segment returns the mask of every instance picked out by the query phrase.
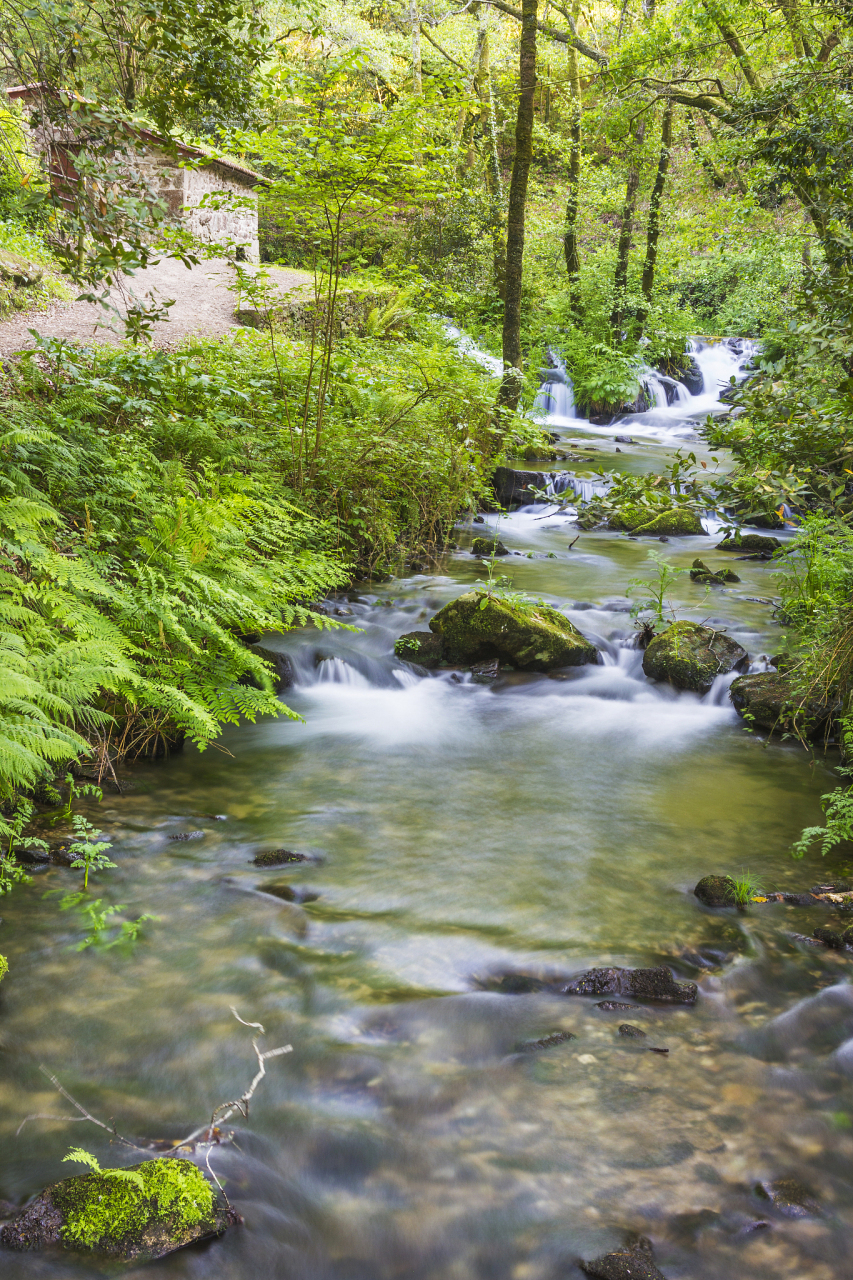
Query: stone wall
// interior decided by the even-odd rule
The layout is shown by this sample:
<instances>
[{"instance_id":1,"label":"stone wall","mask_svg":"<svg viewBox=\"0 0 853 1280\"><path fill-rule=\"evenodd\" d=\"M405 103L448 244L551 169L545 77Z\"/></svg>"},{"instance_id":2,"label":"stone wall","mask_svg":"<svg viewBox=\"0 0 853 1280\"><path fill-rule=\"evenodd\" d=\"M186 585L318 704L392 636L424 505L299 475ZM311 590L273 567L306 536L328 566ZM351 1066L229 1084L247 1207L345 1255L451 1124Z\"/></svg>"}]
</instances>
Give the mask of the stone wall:
<instances>
[{"instance_id":1,"label":"stone wall","mask_svg":"<svg viewBox=\"0 0 853 1280\"><path fill-rule=\"evenodd\" d=\"M233 242L244 245L245 261L259 262L257 197L248 182L238 181L225 166L212 162L199 169L177 168L166 153L151 146L136 163L147 179L159 192L174 217L183 221L200 240L214 244ZM234 198L233 206L220 209L199 207L204 197L211 193L227 193Z\"/></svg>"}]
</instances>

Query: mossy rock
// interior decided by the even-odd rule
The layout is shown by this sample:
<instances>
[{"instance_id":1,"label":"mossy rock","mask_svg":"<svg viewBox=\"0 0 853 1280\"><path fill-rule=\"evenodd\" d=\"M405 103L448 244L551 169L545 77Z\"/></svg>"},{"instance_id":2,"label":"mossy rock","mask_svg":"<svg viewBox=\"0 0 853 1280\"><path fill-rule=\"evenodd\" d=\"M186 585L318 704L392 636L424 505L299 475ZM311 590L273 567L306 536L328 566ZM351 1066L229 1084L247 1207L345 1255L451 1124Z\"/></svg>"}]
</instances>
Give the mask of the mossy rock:
<instances>
[{"instance_id":1,"label":"mossy rock","mask_svg":"<svg viewBox=\"0 0 853 1280\"><path fill-rule=\"evenodd\" d=\"M473 539L472 546L472 551L475 555L487 557L508 555L509 551L496 535L491 538L477 537Z\"/></svg>"},{"instance_id":2,"label":"mossy rock","mask_svg":"<svg viewBox=\"0 0 853 1280\"><path fill-rule=\"evenodd\" d=\"M734 881L729 875L723 876L710 875L702 878L695 887L694 894L705 906L713 908L730 907L735 905L736 900L735 896L736 886Z\"/></svg>"},{"instance_id":3,"label":"mossy rock","mask_svg":"<svg viewBox=\"0 0 853 1280\"><path fill-rule=\"evenodd\" d=\"M607 523L611 529L635 533L676 536L705 536L706 532L697 514L691 510L681 507L669 507L657 512L639 503L622 505L618 512L609 516Z\"/></svg>"},{"instance_id":4,"label":"mossy rock","mask_svg":"<svg viewBox=\"0 0 853 1280\"><path fill-rule=\"evenodd\" d=\"M769 536L753 534L737 535L726 539L715 547L715 550L744 554L771 554L783 545L779 539Z\"/></svg>"},{"instance_id":5,"label":"mossy rock","mask_svg":"<svg viewBox=\"0 0 853 1280\"><path fill-rule=\"evenodd\" d=\"M232 1211L217 1206L210 1182L190 1160L163 1157L135 1165L120 1173L136 1173L143 1184L109 1170L66 1179L49 1186L14 1219L0 1228L0 1244L15 1250L29 1250L55 1245L81 1252L104 1254L130 1261L153 1261L193 1242L222 1234L237 1217Z\"/></svg>"},{"instance_id":6,"label":"mossy rock","mask_svg":"<svg viewBox=\"0 0 853 1280\"><path fill-rule=\"evenodd\" d=\"M396 641L394 648L395 655L403 661L414 663L427 668L433 668L438 666L442 659L442 645L441 638L430 631L414 631L403 635Z\"/></svg>"},{"instance_id":7,"label":"mossy rock","mask_svg":"<svg viewBox=\"0 0 853 1280\"><path fill-rule=\"evenodd\" d=\"M0 280L6 281L20 287L30 287L40 283L44 277L44 269L20 255L4 250L0 250Z\"/></svg>"},{"instance_id":8,"label":"mossy rock","mask_svg":"<svg viewBox=\"0 0 853 1280\"><path fill-rule=\"evenodd\" d=\"M711 570L701 559L697 558L693 562L690 572L691 580L706 584L723 585L727 583L736 583L742 580L732 571L728 569Z\"/></svg>"},{"instance_id":9,"label":"mossy rock","mask_svg":"<svg viewBox=\"0 0 853 1280\"><path fill-rule=\"evenodd\" d=\"M441 640L445 658L464 665L497 657L521 670L546 672L557 668L597 662L597 649L565 616L550 606L538 604L525 608L494 595L476 590L467 593L446 605L430 622L430 628Z\"/></svg>"},{"instance_id":10,"label":"mossy rock","mask_svg":"<svg viewBox=\"0 0 853 1280\"><path fill-rule=\"evenodd\" d=\"M688 621L681 621L673 624L649 643L643 655L643 671L650 679L669 683L679 689L703 693L708 692L716 676L741 669L748 664L749 656L743 648L723 633Z\"/></svg>"},{"instance_id":11,"label":"mossy rock","mask_svg":"<svg viewBox=\"0 0 853 1280\"><path fill-rule=\"evenodd\" d=\"M788 678L776 670L739 676L730 687L730 699L738 714L749 719L753 725L770 731L787 732L797 729L808 737L816 736L825 724L831 711L816 700L806 700L796 694Z\"/></svg>"}]
</instances>

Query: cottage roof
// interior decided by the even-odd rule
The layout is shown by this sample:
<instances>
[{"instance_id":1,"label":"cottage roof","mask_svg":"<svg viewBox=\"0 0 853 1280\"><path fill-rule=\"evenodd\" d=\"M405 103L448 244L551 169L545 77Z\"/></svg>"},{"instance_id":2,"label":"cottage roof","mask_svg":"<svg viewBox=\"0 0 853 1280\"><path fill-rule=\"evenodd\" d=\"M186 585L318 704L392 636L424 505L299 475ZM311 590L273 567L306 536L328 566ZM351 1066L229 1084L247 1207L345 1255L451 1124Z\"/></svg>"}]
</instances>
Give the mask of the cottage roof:
<instances>
[{"instance_id":1,"label":"cottage roof","mask_svg":"<svg viewBox=\"0 0 853 1280\"><path fill-rule=\"evenodd\" d=\"M204 161L199 167L212 168L226 178L249 187L268 186L269 180L250 168L228 157L218 156L199 144L188 144L166 137L142 126L132 126L135 133L153 148L169 149L177 153L180 158ZM56 93L55 89L43 82L7 87L6 92L8 99L28 102L45 93Z\"/></svg>"}]
</instances>

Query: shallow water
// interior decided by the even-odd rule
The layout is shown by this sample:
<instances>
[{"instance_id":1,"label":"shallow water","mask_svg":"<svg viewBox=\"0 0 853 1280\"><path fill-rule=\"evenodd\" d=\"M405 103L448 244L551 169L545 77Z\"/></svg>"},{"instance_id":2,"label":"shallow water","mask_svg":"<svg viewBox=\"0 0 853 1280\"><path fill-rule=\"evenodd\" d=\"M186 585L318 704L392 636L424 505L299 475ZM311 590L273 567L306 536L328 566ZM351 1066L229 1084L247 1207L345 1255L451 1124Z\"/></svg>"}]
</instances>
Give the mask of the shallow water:
<instances>
[{"instance_id":1,"label":"shallow water","mask_svg":"<svg viewBox=\"0 0 853 1280\"><path fill-rule=\"evenodd\" d=\"M219 1242L175 1254L158 1266L168 1278L368 1280L403 1276L447 1280L580 1278L574 1262L619 1244L628 1228L651 1236L664 1274L696 1280L826 1280L847 1274L853 1219L853 1094L838 1047L853 1036L849 959L797 940L829 917L821 909L768 905L740 913L703 911L691 891L702 874L751 868L772 888L804 888L844 869L839 860L792 862L786 851L804 823L817 821L831 772L796 746L746 734L720 681L705 699L654 686L643 678L625 591L653 547L684 567L699 553L714 561L712 538L648 540L578 532L571 520L534 507L498 521L514 586L555 602L602 647L603 663L551 677L508 674L491 688L445 673L424 677L393 658L393 643L485 573L463 548L434 573L363 589L334 604L359 631L271 639L293 655L298 683L286 700L305 720L266 722L225 733L224 748L135 769L126 795L107 794L95 817L112 835L118 869L96 877L97 894L158 917L132 955L70 951L84 931L43 892L76 887L76 873L54 866L4 902L0 942L12 968L0 991L0 1196L19 1202L71 1168L58 1163L70 1145L85 1145L105 1162L123 1159L90 1125L23 1120L29 1113L68 1111L37 1069L42 1062L88 1107L137 1140L181 1136L247 1085L255 1068L248 1035L229 1011L266 1025L268 1047L290 1042L295 1052L273 1062L234 1141L210 1157L246 1223ZM661 964L700 983L696 1007L602 1012L591 999L492 993L479 982L501 967L574 972L593 966ZM681 615L725 625L757 662L778 647L771 565L738 561L742 584L706 592L683 577L673 593ZM568 419L565 438L595 440L612 461L615 433L639 439L617 461L641 469L669 457L655 411L605 431ZM823 1203L824 1218L785 1219L754 1194L756 1182L794 1175ZM102 1275L90 1261L4 1254L3 1275L15 1280ZM249 863L255 852L285 846L317 859L262 871ZM669 1055L652 1054L616 1033L626 1017ZM300 907L262 891L282 883L320 895ZM517 1052L524 1042L563 1029L577 1037L539 1052ZM675 430L695 434L696 422L668 413ZM477 525L459 530L466 547Z\"/></svg>"}]
</instances>

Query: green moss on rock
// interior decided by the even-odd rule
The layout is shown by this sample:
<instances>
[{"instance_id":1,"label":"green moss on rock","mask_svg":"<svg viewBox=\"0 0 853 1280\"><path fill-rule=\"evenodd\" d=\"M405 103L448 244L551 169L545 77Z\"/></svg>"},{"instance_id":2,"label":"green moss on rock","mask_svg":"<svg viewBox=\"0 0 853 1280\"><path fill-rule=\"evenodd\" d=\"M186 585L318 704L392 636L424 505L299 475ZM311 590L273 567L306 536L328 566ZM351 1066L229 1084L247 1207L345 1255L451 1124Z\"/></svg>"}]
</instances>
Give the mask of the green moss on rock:
<instances>
[{"instance_id":1,"label":"green moss on rock","mask_svg":"<svg viewBox=\"0 0 853 1280\"><path fill-rule=\"evenodd\" d=\"M165 1157L141 1163L126 1170L108 1170L63 1180L49 1187L15 1219L0 1230L0 1243L15 1249L32 1249L54 1244L77 1250L108 1254L128 1260L147 1260L160 1257L196 1240L222 1233L233 1219L233 1214L216 1206L211 1185L198 1168L189 1160Z\"/></svg>"},{"instance_id":2,"label":"green moss on rock","mask_svg":"<svg viewBox=\"0 0 853 1280\"><path fill-rule=\"evenodd\" d=\"M561 667L597 662L597 650L564 615L546 604L523 606L481 591L471 591L449 603L430 621L430 629L441 638L444 655L449 661L466 664L497 657L521 670L546 672Z\"/></svg>"},{"instance_id":3,"label":"green moss on rock","mask_svg":"<svg viewBox=\"0 0 853 1280\"><path fill-rule=\"evenodd\" d=\"M789 679L777 670L743 675L732 682L730 699L738 714L748 719L754 726L772 731L789 732L795 728L807 736L813 736L821 731L830 713L829 709L815 699L807 700L796 693Z\"/></svg>"},{"instance_id":4,"label":"green moss on rock","mask_svg":"<svg viewBox=\"0 0 853 1280\"><path fill-rule=\"evenodd\" d=\"M635 533L677 536L703 536L706 532L697 514L683 507L668 507L656 512L651 508L639 503L625 503L618 511L608 517L608 524L611 529Z\"/></svg>"},{"instance_id":5,"label":"green moss on rock","mask_svg":"<svg viewBox=\"0 0 853 1280\"><path fill-rule=\"evenodd\" d=\"M442 661L442 645L441 638L430 631L415 631L402 635L396 642L394 648L395 655L403 661L414 663L424 667L431 668L436 667Z\"/></svg>"},{"instance_id":6,"label":"green moss on rock","mask_svg":"<svg viewBox=\"0 0 853 1280\"><path fill-rule=\"evenodd\" d=\"M771 554L783 545L781 541L775 537L755 534L746 534L727 538L715 547L715 550L744 554Z\"/></svg>"},{"instance_id":7,"label":"green moss on rock","mask_svg":"<svg viewBox=\"0 0 853 1280\"><path fill-rule=\"evenodd\" d=\"M644 653L643 670L649 678L670 683L679 689L705 693L709 690L716 676L743 668L749 661L748 655L742 647L723 633L688 621L681 621L673 624L649 644Z\"/></svg>"}]
</instances>

